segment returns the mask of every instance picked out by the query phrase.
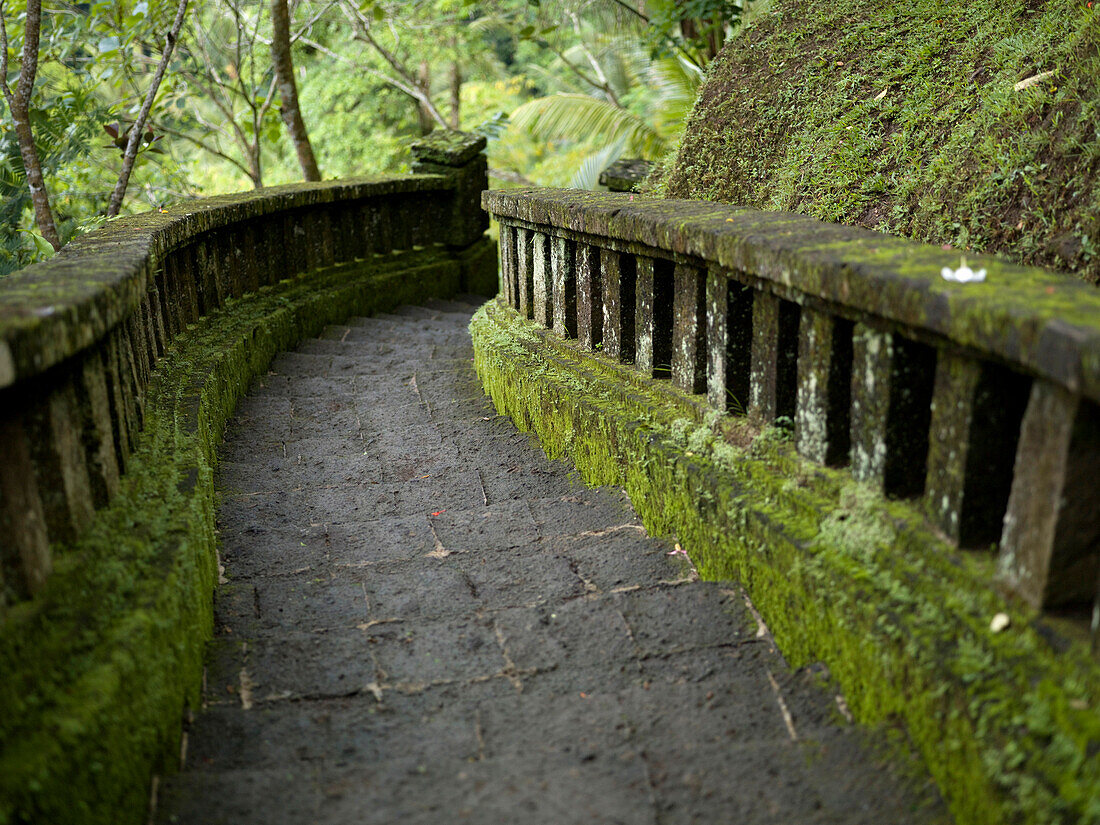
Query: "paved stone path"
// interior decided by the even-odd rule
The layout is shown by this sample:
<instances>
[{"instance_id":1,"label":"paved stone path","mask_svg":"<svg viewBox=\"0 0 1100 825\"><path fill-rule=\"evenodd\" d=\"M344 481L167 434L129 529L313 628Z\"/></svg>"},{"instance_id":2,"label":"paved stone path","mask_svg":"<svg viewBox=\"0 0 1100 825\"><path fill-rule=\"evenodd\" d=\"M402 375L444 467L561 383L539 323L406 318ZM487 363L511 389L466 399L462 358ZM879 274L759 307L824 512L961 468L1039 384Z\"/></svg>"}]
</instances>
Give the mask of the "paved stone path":
<instances>
[{"instance_id":1,"label":"paved stone path","mask_svg":"<svg viewBox=\"0 0 1100 825\"><path fill-rule=\"evenodd\" d=\"M222 452L220 521L225 579L216 599L216 638L209 649L204 707L188 727L184 772L161 782L155 821L162 823L556 823L897 823L934 821L943 810L897 780L874 758L813 670L790 673L737 586L702 583L672 545L646 537L621 490L588 490L490 407L473 374L467 324L474 307L465 303L436 302L338 326L280 358L243 403Z\"/></svg>"}]
</instances>

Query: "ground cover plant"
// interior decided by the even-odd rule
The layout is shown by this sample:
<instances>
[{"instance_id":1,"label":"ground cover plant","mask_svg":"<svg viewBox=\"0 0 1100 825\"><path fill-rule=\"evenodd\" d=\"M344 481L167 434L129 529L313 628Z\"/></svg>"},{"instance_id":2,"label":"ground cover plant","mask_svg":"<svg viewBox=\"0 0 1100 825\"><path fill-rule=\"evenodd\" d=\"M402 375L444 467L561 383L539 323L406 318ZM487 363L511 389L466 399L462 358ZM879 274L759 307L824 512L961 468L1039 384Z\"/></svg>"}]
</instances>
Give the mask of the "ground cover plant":
<instances>
[{"instance_id":1,"label":"ground cover plant","mask_svg":"<svg viewBox=\"0 0 1100 825\"><path fill-rule=\"evenodd\" d=\"M669 156L667 173L650 187L671 197L707 199L791 211L961 248L1000 253L1016 261L1068 270L1093 283L1100 280L1100 88L1100 11L1088 0L943 2L926 0L897 4L866 0L845 0L824 4L800 0L774 0L713 62L677 154Z\"/></svg>"}]
</instances>

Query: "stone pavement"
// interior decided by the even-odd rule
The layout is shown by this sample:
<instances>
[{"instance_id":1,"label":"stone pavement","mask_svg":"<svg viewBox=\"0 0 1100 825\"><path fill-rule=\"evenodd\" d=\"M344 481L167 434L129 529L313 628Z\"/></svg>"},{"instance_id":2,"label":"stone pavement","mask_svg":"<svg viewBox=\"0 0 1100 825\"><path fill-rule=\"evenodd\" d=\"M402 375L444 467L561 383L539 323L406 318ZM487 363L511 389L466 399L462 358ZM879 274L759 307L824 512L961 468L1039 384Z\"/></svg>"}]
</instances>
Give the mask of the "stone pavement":
<instances>
[{"instance_id":1,"label":"stone pavement","mask_svg":"<svg viewBox=\"0 0 1100 825\"><path fill-rule=\"evenodd\" d=\"M209 649L203 708L187 726L184 771L160 781L156 823L263 823L764 823L925 823L945 816L934 792L899 779L860 730L844 722L845 707L815 668L790 673L737 584L702 583L673 545L646 537L621 490L586 488L493 410L477 383L466 326L474 307L464 302L435 302L338 326L280 358L244 401L222 451L220 524L225 578L216 599L216 637Z\"/></svg>"}]
</instances>

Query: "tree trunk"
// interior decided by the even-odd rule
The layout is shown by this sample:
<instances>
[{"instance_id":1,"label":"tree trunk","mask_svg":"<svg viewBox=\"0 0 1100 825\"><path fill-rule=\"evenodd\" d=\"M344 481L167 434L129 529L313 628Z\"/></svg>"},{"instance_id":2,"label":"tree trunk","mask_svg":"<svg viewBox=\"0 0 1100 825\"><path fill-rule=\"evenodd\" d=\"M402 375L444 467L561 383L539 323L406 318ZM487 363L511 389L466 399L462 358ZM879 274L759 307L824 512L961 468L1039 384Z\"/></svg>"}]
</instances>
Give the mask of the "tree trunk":
<instances>
[{"instance_id":1,"label":"tree trunk","mask_svg":"<svg viewBox=\"0 0 1100 825\"><path fill-rule=\"evenodd\" d=\"M167 34L165 48L137 119L132 128L124 151L122 167L108 205L107 216L118 216L141 142L143 133L157 93L184 22L188 0L180 0L171 30Z\"/></svg>"},{"instance_id":2,"label":"tree trunk","mask_svg":"<svg viewBox=\"0 0 1100 825\"><path fill-rule=\"evenodd\" d=\"M7 65L7 32L3 31L3 63L4 75L0 79L3 85L3 92L11 112L35 215L35 221L41 235L57 250L62 246L53 216L29 117L29 105L37 71L41 20L41 0L27 0L24 41L21 59L20 77L14 94L8 88L6 79Z\"/></svg>"},{"instance_id":3,"label":"tree trunk","mask_svg":"<svg viewBox=\"0 0 1100 825\"><path fill-rule=\"evenodd\" d=\"M459 130L460 126L461 104L461 89L463 80L458 62L454 61L451 66L450 83L450 113L449 122L452 129Z\"/></svg>"},{"instance_id":4,"label":"tree trunk","mask_svg":"<svg viewBox=\"0 0 1100 825\"><path fill-rule=\"evenodd\" d=\"M305 180L310 181L321 181L321 176L300 110L290 46L290 24L287 0L271 0L273 28L271 49L276 79L282 105L280 115L288 129L288 133L295 147Z\"/></svg>"},{"instance_id":5,"label":"tree trunk","mask_svg":"<svg viewBox=\"0 0 1100 825\"><path fill-rule=\"evenodd\" d=\"M419 126L421 135L427 135L435 128L435 121L426 105L422 102L418 102L418 112ZM431 79L430 66L426 60L420 63L417 81L418 88L423 92L425 96L430 96Z\"/></svg>"}]
</instances>

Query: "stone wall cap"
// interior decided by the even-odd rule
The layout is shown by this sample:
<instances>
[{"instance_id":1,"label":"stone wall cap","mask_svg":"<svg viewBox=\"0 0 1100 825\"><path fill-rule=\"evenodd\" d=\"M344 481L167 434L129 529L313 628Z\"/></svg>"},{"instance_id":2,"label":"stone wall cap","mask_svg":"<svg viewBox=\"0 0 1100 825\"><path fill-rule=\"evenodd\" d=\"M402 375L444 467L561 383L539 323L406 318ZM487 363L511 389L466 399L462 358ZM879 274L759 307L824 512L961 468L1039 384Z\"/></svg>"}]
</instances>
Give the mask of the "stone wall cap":
<instances>
[{"instance_id":1,"label":"stone wall cap","mask_svg":"<svg viewBox=\"0 0 1100 825\"><path fill-rule=\"evenodd\" d=\"M437 129L420 139L410 144L410 148L416 161L459 167L464 165L473 159L485 149L487 141L484 136L451 130Z\"/></svg>"},{"instance_id":2,"label":"stone wall cap","mask_svg":"<svg viewBox=\"0 0 1100 825\"><path fill-rule=\"evenodd\" d=\"M441 175L385 175L357 179L291 184L236 194L207 197L111 221L106 226L73 240L54 257L0 279L0 389L41 372L89 346L130 315L145 297L156 271L167 253L206 233L238 223L289 210L398 194L448 190L454 185Z\"/></svg>"}]
</instances>

